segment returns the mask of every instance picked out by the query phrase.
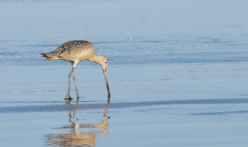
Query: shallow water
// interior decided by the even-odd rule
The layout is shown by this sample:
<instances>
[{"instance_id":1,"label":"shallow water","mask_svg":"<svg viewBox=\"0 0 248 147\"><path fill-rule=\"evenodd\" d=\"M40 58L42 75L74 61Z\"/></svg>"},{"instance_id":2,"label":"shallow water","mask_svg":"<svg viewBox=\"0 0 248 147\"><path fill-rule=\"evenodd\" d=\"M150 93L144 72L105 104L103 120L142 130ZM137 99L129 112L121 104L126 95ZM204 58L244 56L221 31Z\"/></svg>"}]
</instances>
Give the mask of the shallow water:
<instances>
[{"instance_id":1,"label":"shallow water","mask_svg":"<svg viewBox=\"0 0 248 147\"><path fill-rule=\"evenodd\" d=\"M1 100L0 115L1 119L0 124L1 133L0 134L2 138L1 145L6 146L14 146L19 143L28 146L123 146L150 146L154 145L163 146L182 146L186 145L191 146L246 146L247 142L248 101L247 84L247 73L248 69L245 63L192 64L125 66L121 67L112 65L108 68L110 84L111 96L110 103L107 103L107 92L105 88L103 76L100 69L93 66L88 66L89 70L85 70L79 66L76 71L80 99L69 102L63 100L66 93L67 83L67 73L70 68L65 68L61 66L51 66L40 68L40 66L34 66L5 67L5 70L0 71L1 75L8 78L12 77L11 82L6 78L0 88ZM72 91L72 98L76 96L75 91ZM15 142L12 141L14 137Z\"/></svg>"},{"instance_id":2,"label":"shallow water","mask_svg":"<svg viewBox=\"0 0 248 147\"><path fill-rule=\"evenodd\" d=\"M0 131L0 146L145 146L247 146L248 96L248 68L247 35L248 37L247 1L221 0L195 1L191 0L163 1L140 0L115 1L111 0L95 1L64 0L60 1L32 0L6 0L0 2L0 19L0 41L0 78ZM67 90L67 76L70 70L70 64L63 61L44 62L39 53L52 51L67 40L90 40L94 45L95 53L108 56L109 61L108 72L111 94L110 103L107 103L107 93L102 72L99 66L89 62L79 63L75 69L80 97L78 101L72 84L72 97L75 99L70 102L63 100Z\"/></svg>"},{"instance_id":3,"label":"shallow water","mask_svg":"<svg viewBox=\"0 0 248 147\"><path fill-rule=\"evenodd\" d=\"M99 1L65 1L46 1L42 0L38 1L27 1L14 1L0 2L0 17L6 19L1 19L0 28L0 40L1 44L0 51L0 62L5 65L47 65L39 55L40 52L48 52L53 50L63 43L70 40L87 40L93 42L96 53L105 55L109 58L111 65L155 64L186 63L229 62L233 62L248 61L247 44L248 29L247 8L248 1L242 0L238 2L232 0L224 0L216 1L212 0L203 2L187 0L169 1L152 1L148 0L142 1L126 1L120 2L111 0ZM51 65L64 65L64 62L52 62ZM91 64L87 62L83 64Z\"/></svg>"}]
</instances>

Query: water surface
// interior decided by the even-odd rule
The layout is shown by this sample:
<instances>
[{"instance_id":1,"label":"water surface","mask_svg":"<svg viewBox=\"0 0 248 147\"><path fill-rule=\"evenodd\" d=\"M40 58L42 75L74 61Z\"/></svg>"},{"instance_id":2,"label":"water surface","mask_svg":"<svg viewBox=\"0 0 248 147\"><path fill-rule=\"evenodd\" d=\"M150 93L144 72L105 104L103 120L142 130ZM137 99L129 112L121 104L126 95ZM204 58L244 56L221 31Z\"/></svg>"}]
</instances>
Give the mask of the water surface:
<instances>
[{"instance_id":1,"label":"water surface","mask_svg":"<svg viewBox=\"0 0 248 147\"><path fill-rule=\"evenodd\" d=\"M0 2L0 78L0 128L1 146L120 146L227 146L247 146L248 129L247 124L248 85L247 50L248 2L244 0L237 1L231 0L211 0L205 1L183 0L170 1L158 0L154 1L150 0L121 1L107 0L100 1L80 0L6 0ZM63 61L44 62L39 53L52 51L65 42L71 40L87 40L93 43L96 54L106 55L109 60L108 72L111 94L110 103L107 103L107 92L100 66L93 63L85 62L78 64L75 70L80 98L77 102L73 84L71 93L74 100L69 102L64 100L67 90L67 76L70 70L70 64Z\"/></svg>"}]
</instances>

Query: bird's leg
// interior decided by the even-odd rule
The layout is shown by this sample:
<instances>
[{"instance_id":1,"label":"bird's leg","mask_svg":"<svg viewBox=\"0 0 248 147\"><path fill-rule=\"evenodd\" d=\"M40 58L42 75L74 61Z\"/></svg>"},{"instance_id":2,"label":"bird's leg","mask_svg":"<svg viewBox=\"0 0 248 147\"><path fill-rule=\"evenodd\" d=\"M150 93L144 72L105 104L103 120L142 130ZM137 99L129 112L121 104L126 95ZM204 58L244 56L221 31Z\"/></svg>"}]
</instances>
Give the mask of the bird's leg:
<instances>
[{"instance_id":1,"label":"bird's leg","mask_svg":"<svg viewBox=\"0 0 248 147\"><path fill-rule=\"evenodd\" d=\"M77 96L77 99L79 99L79 95L76 82L76 79L75 74L73 69L73 79L74 83Z\"/></svg>"},{"instance_id":2,"label":"bird's leg","mask_svg":"<svg viewBox=\"0 0 248 147\"><path fill-rule=\"evenodd\" d=\"M65 95L65 99L73 100L72 99L72 97L70 95L70 85L71 75L74 70L74 67L72 67L72 69L68 76L68 80L69 78L68 83L68 92L66 96Z\"/></svg>"}]
</instances>

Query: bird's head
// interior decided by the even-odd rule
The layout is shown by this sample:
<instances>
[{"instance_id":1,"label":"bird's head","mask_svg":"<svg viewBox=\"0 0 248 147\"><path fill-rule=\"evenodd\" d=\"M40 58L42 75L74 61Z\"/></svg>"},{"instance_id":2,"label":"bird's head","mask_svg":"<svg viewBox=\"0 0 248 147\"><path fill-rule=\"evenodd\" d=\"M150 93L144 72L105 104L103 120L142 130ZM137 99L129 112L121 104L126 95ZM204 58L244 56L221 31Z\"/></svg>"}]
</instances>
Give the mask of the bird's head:
<instances>
[{"instance_id":1,"label":"bird's head","mask_svg":"<svg viewBox=\"0 0 248 147\"><path fill-rule=\"evenodd\" d=\"M108 60L107 57L103 56L99 56L100 60L99 59L99 64L100 64L103 70L105 70L106 69L108 64Z\"/></svg>"}]
</instances>

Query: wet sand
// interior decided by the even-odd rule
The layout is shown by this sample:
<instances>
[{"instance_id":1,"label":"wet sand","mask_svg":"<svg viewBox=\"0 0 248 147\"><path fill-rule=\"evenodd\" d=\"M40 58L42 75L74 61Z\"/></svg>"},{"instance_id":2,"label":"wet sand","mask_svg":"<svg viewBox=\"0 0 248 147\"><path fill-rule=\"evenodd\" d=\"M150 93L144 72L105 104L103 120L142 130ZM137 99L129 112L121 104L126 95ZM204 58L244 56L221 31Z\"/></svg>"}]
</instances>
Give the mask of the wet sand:
<instances>
[{"instance_id":1,"label":"wet sand","mask_svg":"<svg viewBox=\"0 0 248 147\"><path fill-rule=\"evenodd\" d=\"M1 99L0 115L1 141L1 146L13 146L20 144L27 146L64 146L68 145L111 146L150 146L154 145L159 146L246 146L247 142L248 128L247 124L248 118L247 78L248 69L245 63L224 63L210 64L187 64L128 66L109 66L108 72L109 76L111 95L110 103L107 103L107 93L101 69L97 66L86 66L82 64L78 66L75 71L78 83L79 93L81 97L78 102L76 99L70 102L64 100L67 88L67 75L70 70L69 67L54 66L41 68L32 66L14 67L6 67L0 71L4 78L0 91ZM71 95L75 98L76 94L73 90Z\"/></svg>"}]
</instances>

